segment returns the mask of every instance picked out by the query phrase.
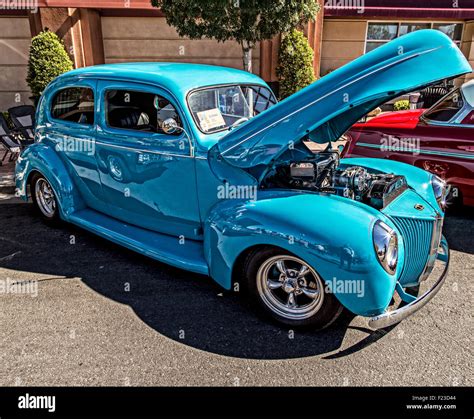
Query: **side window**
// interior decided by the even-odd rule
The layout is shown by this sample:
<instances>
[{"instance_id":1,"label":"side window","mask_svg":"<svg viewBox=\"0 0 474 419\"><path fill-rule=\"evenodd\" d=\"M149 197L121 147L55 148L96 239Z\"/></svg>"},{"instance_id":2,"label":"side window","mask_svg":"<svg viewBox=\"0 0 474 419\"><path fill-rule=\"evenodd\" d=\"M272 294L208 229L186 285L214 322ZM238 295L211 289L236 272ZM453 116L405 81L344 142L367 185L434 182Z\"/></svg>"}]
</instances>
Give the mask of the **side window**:
<instances>
[{"instance_id":1,"label":"side window","mask_svg":"<svg viewBox=\"0 0 474 419\"><path fill-rule=\"evenodd\" d=\"M446 122L452 119L464 106L464 102L458 88L452 92L447 95L430 109L424 113L424 117L428 119L433 121Z\"/></svg>"},{"instance_id":2,"label":"side window","mask_svg":"<svg viewBox=\"0 0 474 419\"><path fill-rule=\"evenodd\" d=\"M108 126L116 128L164 134L162 128L163 121L169 118L173 118L181 128L182 123L178 114L174 106L166 99L158 95L151 93L132 90L108 90L105 95L106 111L106 119ZM177 133L173 135L179 135L179 131Z\"/></svg>"},{"instance_id":3,"label":"side window","mask_svg":"<svg viewBox=\"0 0 474 419\"><path fill-rule=\"evenodd\" d=\"M51 109L51 114L53 118L57 119L81 124L90 125L94 125L94 94L91 88L74 87L61 90L57 92L53 99Z\"/></svg>"}]
</instances>

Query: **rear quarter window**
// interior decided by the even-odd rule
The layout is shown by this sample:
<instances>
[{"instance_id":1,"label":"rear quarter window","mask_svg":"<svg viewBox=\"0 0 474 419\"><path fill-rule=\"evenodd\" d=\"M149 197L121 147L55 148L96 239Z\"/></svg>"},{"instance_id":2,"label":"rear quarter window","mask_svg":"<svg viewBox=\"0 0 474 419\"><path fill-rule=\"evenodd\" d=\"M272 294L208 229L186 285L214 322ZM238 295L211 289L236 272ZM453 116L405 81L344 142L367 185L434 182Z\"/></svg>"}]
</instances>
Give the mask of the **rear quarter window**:
<instances>
[{"instance_id":1,"label":"rear quarter window","mask_svg":"<svg viewBox=\"0 0 474 419\"><path fill-rule=\"evenodd\" d=\"M72 87L63 89L57 92L53 98L51 105L51 114L52 118L65 121L86 125L94 125L94 94L92 88L78 87Z\"/></svg>"}]
</instances>

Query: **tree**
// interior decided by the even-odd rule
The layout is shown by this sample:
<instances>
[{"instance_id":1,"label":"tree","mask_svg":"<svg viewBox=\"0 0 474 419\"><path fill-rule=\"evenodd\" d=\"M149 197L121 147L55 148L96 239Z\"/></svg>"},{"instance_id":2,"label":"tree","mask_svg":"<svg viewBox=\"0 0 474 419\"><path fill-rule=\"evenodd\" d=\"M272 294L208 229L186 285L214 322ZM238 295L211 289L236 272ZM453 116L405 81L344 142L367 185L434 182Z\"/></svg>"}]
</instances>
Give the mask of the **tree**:
<instances>
[{"instance_id":1,"label":"tree","mask_svg":"<svg viewBox=\"0 0 474 419\"><path fill-rule=\"evenodd\" d=\"M151 0L152 6L160 8L164 12L168 24L175 27L180 36L192 39L210 38L222 42L229 40L235 40L241 45L243 56L243 68L247 71L252 72L252 48L260 41L272 38L279 33L286 32L307 22L314 19L320 8L317 0Z\"/></svg>"},{"instance_id":2,"label":"tree","mask_svg":"<svg viewBox=\"0 0 474 419\"><path fill-rule=\"evenodd\" d=\"M48 84L55 78L63 73L73 69L73 63L65 50L64 45L60 39L55 33L45 29L36 36L32 38L29 54L27 82L35 99L39 97Z\"/></svg>"},{"instance_id":3,"label":"tree","mask_svg":"<svg viewBox=\"0 0 474 419\"><path fill-rule=\"evenodd\" d=\"M310 84L316 80L314 73L313 64L314 53L309 44L305 36L299 31L295 29L284 36L280 47L279 58L279 64L277 69L277 73L280 81L280 97L283 98L287 97Z\"/></svg>"}]
</instances>

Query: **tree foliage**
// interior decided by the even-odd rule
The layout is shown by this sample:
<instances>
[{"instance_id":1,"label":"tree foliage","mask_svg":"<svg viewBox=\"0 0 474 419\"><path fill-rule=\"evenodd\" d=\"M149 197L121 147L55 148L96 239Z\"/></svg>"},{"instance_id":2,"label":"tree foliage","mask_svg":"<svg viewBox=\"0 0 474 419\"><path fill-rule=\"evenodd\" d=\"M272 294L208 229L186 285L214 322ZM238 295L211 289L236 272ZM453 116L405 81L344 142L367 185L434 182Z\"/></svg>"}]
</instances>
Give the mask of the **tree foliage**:
<instances>
[{"instance_id":1,"label":"tree foliage","mask_svg":"<svg viewBox=\"0 0 474 419\"><path fill-rule=\"evenodd\" d=\"M279 57L279 64L277 70L277 74L280 81L280 97L284 98L296 92L310 84L316 80L314 73L313 64L314 53L303 33L295 29L283 37L280 48Z\"/></svg>"},{"instance_id":2,"label":"tree foliage","mask_svg":"<svg viewBox=\"0 0 474 419\"><path fill-rule=\"evenodd\" d=\"M152 5L161 9L165 14L168 24L175 27L180 36L195 39L208 38L223 42L229 40L235 40L241 45L244 53L244 69L246 56L257 43L262 40L269 39L282 32L286 32L310 20L314 19L320 8L317 0L151 0Z\"/></svg>"},{"instance_id":3,"label":"tree foliage","mask_svg":"<svg viewBox=\"0 0 474 419\"><path fill-rule=\"evenodd\" d=\"M40 96L48 84L55 78L63 73L73 69L73 64L64 47L64 44L56 34L46 29L33 38L30 46L28 66L27 82L34 97Z\"/></svg>"}]
</instances>

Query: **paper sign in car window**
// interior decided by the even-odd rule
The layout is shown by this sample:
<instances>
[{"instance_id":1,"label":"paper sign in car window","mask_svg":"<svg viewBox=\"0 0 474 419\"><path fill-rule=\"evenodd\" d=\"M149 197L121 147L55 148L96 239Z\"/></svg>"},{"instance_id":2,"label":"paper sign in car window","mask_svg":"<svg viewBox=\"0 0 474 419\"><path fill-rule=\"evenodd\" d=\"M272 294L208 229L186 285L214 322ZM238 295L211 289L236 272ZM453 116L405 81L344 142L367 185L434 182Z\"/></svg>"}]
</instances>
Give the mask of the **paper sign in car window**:
<instances>
[{"instance_id":1,"label":"paper sign in car window","mask_svg":"<svg viewBox=\"0 0 474 419\"><path fill-rule=\"evenodd\" d=\"M218 108L215 108L200 112L197 113L197 114L201 127L204 131L209 131L215 128L221 127L225 126L225 122L223 116Z\"/></svg>"}]
</instances>

